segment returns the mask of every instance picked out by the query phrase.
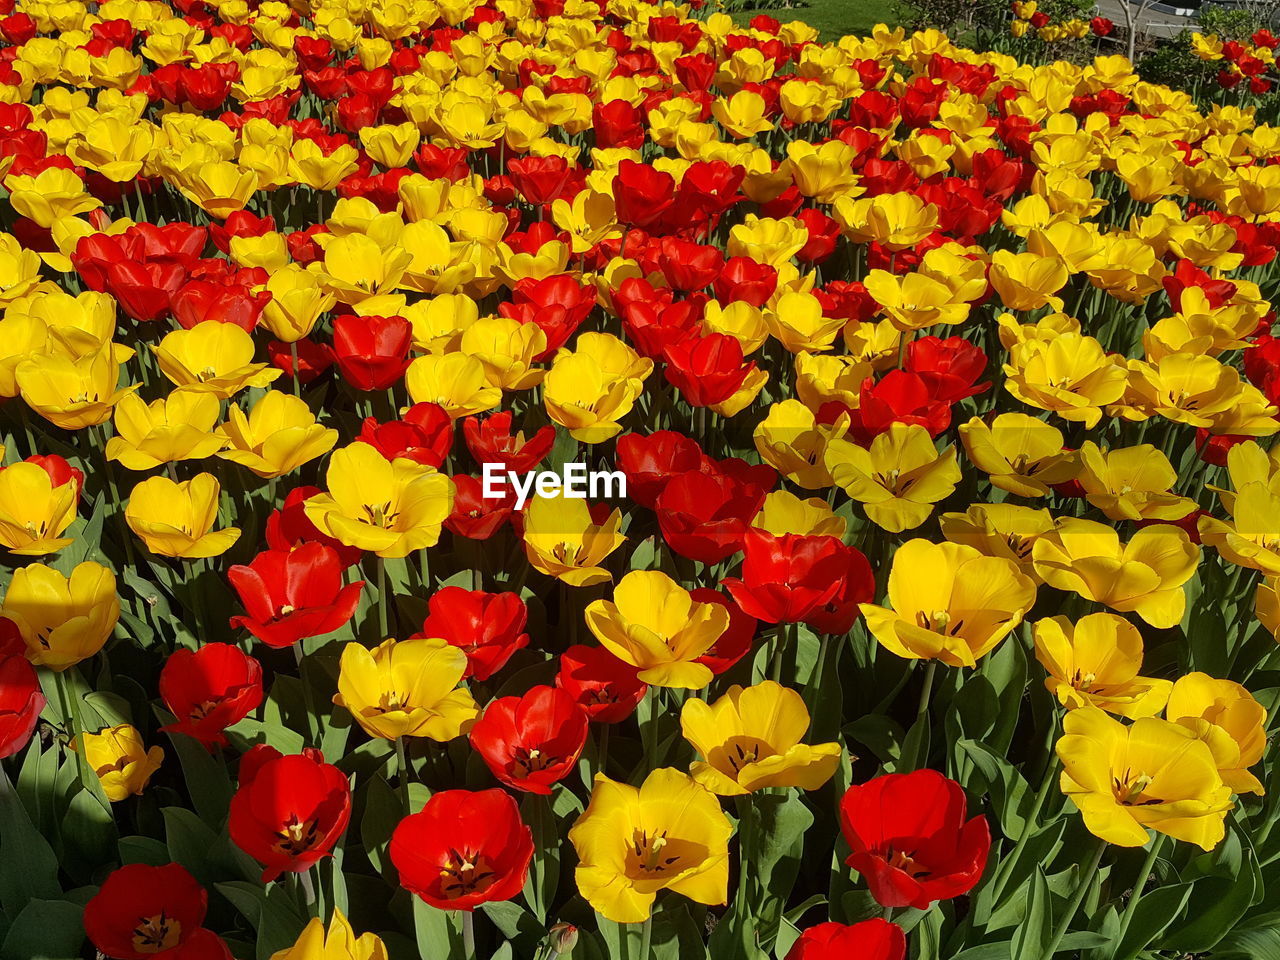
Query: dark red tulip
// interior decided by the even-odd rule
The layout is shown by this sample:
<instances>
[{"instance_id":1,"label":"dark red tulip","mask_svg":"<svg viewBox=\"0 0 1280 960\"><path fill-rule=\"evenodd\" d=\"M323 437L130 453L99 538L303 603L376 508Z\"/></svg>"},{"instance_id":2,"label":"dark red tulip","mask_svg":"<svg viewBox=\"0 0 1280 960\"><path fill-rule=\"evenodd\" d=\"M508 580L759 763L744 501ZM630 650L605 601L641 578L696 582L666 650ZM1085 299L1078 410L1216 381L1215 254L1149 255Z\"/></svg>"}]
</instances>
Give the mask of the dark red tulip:
<instances>
[{"instance_id":1,"label":"dark red tulip","mask_svg":"<svg viewBox=\"0 0 1280 960\"><path fill-rule=\"evenodd\" d=\"M647 436L631 433L620 436L616 444L617 467L626 475L628 497L638 503L651 509L655 507L660 494L673 477L686 472L698 470L702 464L702 451L695 440L673 431L661 430Z\"/></svg>"},{"instance_id":2,"label":"dark red tulip","mask_svg":"<svg viewBox=\"0 0 1280 960\"><path fill-rule=\"evenodd\" d=\"M7 618L0 618L0 759L8 757L25 748L31 738L40 714L46 703L35 669L26 658L25 642L17 625Z\"/></svg>"},{"instance_id":3,"label":"dark red tulip","mask_svg":"<svg viewBox=\"0 0 1280 960\"><path fill-rule=\"evenodd\" d=\"M531 831L522 821L515 800L502 789L478 791L446 790L434 793L420 812L405 817L394 830L389 847L390 857L398 872L401 886L437 909L471 911L483 903L510 900L523 890L534 851Z\"/></svg>"},{"instance_id":4,"label":"dark red tulip","mask_svg":"<svg viewBox=\"0 0 1280 960\"><path fill-rule=\"evenodd\" d=\"M592 721L611 724L618 723L630 717L648 690L648 685L637 677L637 669L621 660L601 646L573 645L561 654L556 686L568 692Z\"/></svg>"},{"instance_id":5,"label":"dark red tulip","mask_svg":"<svg viewBox=\"0 0 1280 960\"><path fill-rule=\"evenodd\" d=\"M759 511L767 492L763 488L722 473L691 471L670 479L655 506L664 540L677 553L706 564L718 563L738 552L752 520Z\"/></svg>"},{"instance_id":6,"label":"dark red tulip","mask_svg":"<svg viewBox=\"0 0 1280 960\"><path fill-rule=\"evenodd\" d=\"M927 335L908 344L905 368L922 379L934 400L949 404L983 392L990 388L990 383L976 383L987 370L988 358L980 348L962 337L955 336L944 339Z\"/></svg>"},{"instance_id":7,"label":"dark red tulip","mask_svg":"<svg viewBox=\"0 0 1280 960\"><path fill-rule=\"evenodd\" d=\"M986 818L980 815L966 821L966 798L961 786L936 771L925 769L910 773L885 775L847 789L840 805L841 828L852 852L846 862L866 880L873 896L883 907L928 909L933 902L966 894L980 881L988 857L990 837Z\"/></svg>"},{"instance_id":8,"label":"dark red tulip","mask_svg":"<svg viewBox=\"0 0 1280 960\"><path fill-rule=\"evenodd\" d=\"M572 771L585 745L589 723L587 715L571 694L558 687L534 686L521 696L501 697L490 702L469 732L470 741L495 777L508 787L542 795L549 795L554 785Z\"/></svg>"},{"instance_id":9,"label":"dark red tulip","mask_svg":"<svg viewBox=\"0 0 1280 960\"><path fill-rule=\"evenodd\" d=\"M348 824L351 811L351 796L346 776L335 766L325 763L319 750L307 748L301 754L285 755L265 744L253 747L240 761L239 786L231 801L228 825L231 841L265 867L260 880L267 884L286 872L302 873L331 853L334 845Z\"/></svg>"},{"instance_id":10,"label":"dark red tulip","mask_svg":"<svg viewBox=\"0 0 1280 960\"><path fill-rule=\"evenodd\" d=\"M57 488L69 483L74 485L75 493L78 500L83 489L84 483L84 475L81 470L73 466L62 456L55 454L36 454L26 458L25 462L34 464L42 468L48 475L53 487Z\"/></svg>"},{"instance_id":11,"label":"dark red tulip","mask_svg":"<svg viewBox=\"0 0 1280 960\"><path fill-rule=\"evenodd\" d=\"M517 501L516 493L510 485L502 486L503 494L500 498L484 497L484 484L480 478L464 474L456 474L452 476L455 492L451 514L444 522L444 526L454 534L472 540L486 540L493 536L514 514Z\"/></svg>"},{"instance_id":12,"label":"dark red tulip","mask_svg":"<svg viewBox=\"0 0 1280 960\"><path fill-rule=\"evenodd\" d=\"M704 664L718 675L730 669L750 652L758 624L755 618L745 613L732 598L711 587L699 587L690 591L691 598L698 603L714 603L724 608L729 616L729 627L696 662Z\"/></svg>"},{"instance_id":13,"label":"dark red tulip","mask_svg":"<svg viewBox=\"0 0 1280 960\"><path fill-rule=\"evenodd\" d=\"M264 696L261 663L231 644L206 643L197 650L179 649L168 657L159 677L159 691L167 709L176 717L176 722L161 728L163 732L187 734L208 748L226 745L225 729L245 718L261 704Z\"/></svg>"},{"instance_id":14,"label":"dark red tulip","mask_svg":"<svg viewBox=\"0 0 1280 960\"><path fill-rule=\"evenodd\" d=\"M529 637L525 630L528 613L525 604L515 592L492 593L449 586L436 591L428 601L428 614L417 637L441 638L466 652L468 663L466 676L482 682L487 680L507 663L515 652L529 644Z\"/></svg>"},{"instance_id":15,"label":"dark red tulip","mask_svg":"<svg viewBox=\"0 0 1280 960\"><path fill-rule=\"evenodd\" d=\"M115 869L85 906L83 916L85 932L99 954L122 960L212 960L231 956L223 944L220 953L216 945L205 942L210 937L220 945L220 939L202 927L207 909L207 892L182 865L172 862L159 867L135 862Z\"/></svg>"},{"instance_id":16,"label":"dark red tulip","mask_svg":"<svg viewBox=\"0 0 1280 960\"><path fill-rule=\"evenodd\" d=\"M613 184L617 218L619 222L631 227L646 227L655 222L667 211L674 199L676 183L672 176L651 166L624 158L620 163Z\"/></svg>"},{"instance_id":17,"label":"dark red tulip","mask_svg":"<svg viewBox=\"0 0 1280 960\"><path fill-rule=\"evenodd\" d=\"M325 544L310 542L289 550L267 550L259 553L249 565L235 565L229 568L228 577L246 610L246 615L231 617L231 626L245 629L271 647L285 648L304 638L323 635L339 629L350 620L359 601L363 580L343 586L342 582L343 564L337 552Z\"/></svg>"},{"instance_id":18,"label":"dark red tulip","mask_svg":"<svg viewBox=\"0 0 1280 960\"><path fill-rule=\"evenodd\" d=\"M267 346L268 358L272 366L284 371L286 378L291 379L297 378L303 384L312 382L332 366L334 359L332 348L308 338L303 338L291 344L272 339Z\"/></svg>"}]
</instances>

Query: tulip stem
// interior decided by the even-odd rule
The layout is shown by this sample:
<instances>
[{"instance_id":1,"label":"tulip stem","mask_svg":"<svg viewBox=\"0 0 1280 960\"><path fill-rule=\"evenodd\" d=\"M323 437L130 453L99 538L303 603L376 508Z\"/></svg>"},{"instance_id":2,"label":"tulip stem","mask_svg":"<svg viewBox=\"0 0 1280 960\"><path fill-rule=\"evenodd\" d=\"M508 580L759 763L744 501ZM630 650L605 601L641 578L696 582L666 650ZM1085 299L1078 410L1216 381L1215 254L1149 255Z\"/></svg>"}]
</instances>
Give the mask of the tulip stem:
<instances>
[{"instance_id":1,"label":"tulip stem","mask_svg":"<svg viewBox=\"0 0 1280 960\"><path fill-rule=\"evenodd\" d=\"M462 911L462 925L463 951L464 957L470 960L476 956L475 949L474 918L472 911Z\"/></svg>"},{"instance_id":2,"label":"tulip stem","mask_svg":"<svg viewBox=\"0 0 1280 960\"><path fill-rule=\"evenodd\" d=\"M652 953L651 947L652 937L652 914L644 922L642 929L641 950L640 956L642 960L650 960Z\"/></svg>"},{"instance_id":3,"label":"tulip stem","mask_svg":"<svg viewBox=\"0 0 1280 960\"><path fill-rule=\"evenodd\" d=\"M1087 863L1082 866L1077 884L1064 912L1055 929L1052 937L1042 955L1045 960L1051 960L1075 917L1088 891L1097 872L1103 855L1107 847L1107 841L1099 839Z\"/></svg>"},{"instance_id":4,"label":"tulip stem","mask_svg":"<svg viewBox=\"0 0 1280 960\"><path fill-rule=\"evenodd\" d=\"M299 365L299 356L297 342L295 341L290 343L290 348L291 368L293 383L293 392L295 396L301 397L301 383Z\"/></svg>"},{"instance_id":5,"label":"tulip stem","mask_svg":"<svg viewBox=\"0 0 1280 960\"><path fill-rule=\"evenodd\" d=\"M395 745L397 760L397 788L401 798L402 806L405 815L411 814L411 807L408 787L410 770L406 753L405 737L401 736L395 739Z\"/></svg>"},{"instance_id":6,"label":"tulip stem","mask_svg":"<svg viewBox=\"0 0 1280 960\"><path fill-rule=\"evenodd\" d=\"M926 665L923 685L917 711L917 720L923 718L928 711L938 663L937 659L930 659Z\"/></svg>"},{"instance_id":7,"label":"tulip stem","mask_svg":"<svg viewBox=\"0 0 1280 960\"><path fill-rule=\"evenodd\" d=\"M386 586L385 563L384 558L377 556L375 560L375 573L378 603L379 642L388 639L388 632L389 610L386 594Z\"/></svg>"},{"instance_id":8,"label":"tulip stem","mask_svg":"<svg viewBox=\"0 0 1280 960\"><path fill-rule=\"evenodd\" d=\"M1050 762L1019 836L1011 853L1004 858L992 882L992 895L998 903L1009 876L1014 869L1019 858L1037 827L1039 815L1043 808L1049 793L1057 780L1059 765L1056 755L1051 755Z\"/></svg>"},{"instance_id":9,"label":"tulip stem","mask_svg":"<svg viewBox=\"0 0 1280 960\"><path fill-rule=\"evenodd\" d=\"M1121 919L1119 929L1113 940L1115 946L1112 957L1118 957L1126 934L1135 913L1137 905L1157 860L1164 841L1164 834L1156 833L1150 844L1149 850L1137 876L1131 895Z\"/></svg>"},{"instance_id":10,"label":"tulip stem","mask_svg":"<svg viewBox=\"0 0 1280 960\"><path fill-rule=\"evenodd\" d=\"M65 671L55 672L56 684L63 714L66 720L69 735L68 746L76 754L81 783L84 789L90 793L101 794L101 784L95 772L90 767L86 752L86 745L82 742L78 742L78 749L71 746L86 735L78 701L72 692Z\"/></svg>"},{"instance_id":11,"label":"tulip stem","mask_svg":"<svg viewBox=\"0 0 1280 960\"><path fill-rule=\"evenodd\" d=\"M292 645L300 683L302 689L307 717L304 723L304 738L312 743L318 748L321 744L321 734L319 729L312 731L312 717L318 729L321 720L316 710L312 690L307 680L303 665L302 641L298 640Z\"/></svg>"}]
</instances>

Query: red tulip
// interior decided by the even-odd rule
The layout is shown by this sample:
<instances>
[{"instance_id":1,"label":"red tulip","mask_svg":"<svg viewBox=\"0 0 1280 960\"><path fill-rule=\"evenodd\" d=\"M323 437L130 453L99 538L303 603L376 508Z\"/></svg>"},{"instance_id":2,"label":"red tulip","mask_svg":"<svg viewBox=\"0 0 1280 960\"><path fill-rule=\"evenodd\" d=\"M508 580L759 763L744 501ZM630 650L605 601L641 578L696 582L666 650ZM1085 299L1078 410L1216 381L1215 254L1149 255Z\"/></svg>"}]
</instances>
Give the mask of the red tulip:
<instances>
[{"instance_id":1,"label":"red tulip","mask_svg":"<svg viewBox=\"0 0 1280 960\"><path fill-rule=\"evenodd\" d=\"M667 544L679 554L706 564L718 563L738 552L751 522L760 509L766 493L763 488L722 473L691 471L670 479L655 505L661 531Z\"/></svg>"},{"instance_id":2,"label":"red tulip","mask_svg":"<svg viewBox=\"0 0 1280 960\"><path fill-rule=\"evenodd\" d=\"M809 208L801 210L796 217L808 231L808 240L795 257L803 263L823 263L833 254L841 234L838 222L816 209Z\"/></svg>"},{"instance_id":3,"label":"red tulip","mask_svg":"<svg viewBox=\"0 0 1280 960\"><path fill-rule=\"evenodd\" d=\"M677 79L688 91L705 91L709 90L717 68L716 61L706 53L700 53L677 58L673 63Z\"/></svg>"},{"instance_id":4,"label":"red tulip","mask_svg":"<svg viewBox=\"0 0 1280 960\"><path fill-rule=\"evenodd\" d=\"M874 578L869 564L863 554L834 537L787 535L778 537L757 528L750 528L743 538L744 559L740 578L727 578L722 583L747 614L769 623L798 622L830 626L833 619L856 618L857 604L871 601L874 590Z\"/></svg>"},{"instance_id":5,"label":"red tulip","mask_svg":"<svg viewBox=\"0 0 1280 960\"><path fill-rule=\"evenodd\" d=\"M512 435L513 413L508 410L493 414L483 419L474 416L466 418L463 423L464 436L467 447L478 464L500 463L505 471L524 473L534 470L552 450L556 439L555 429L550 425L543 426L528 439L521 430Z\"/></svg>"},{"instance_id":6,"label":"red tulip","mask_svg":"<svg viewBox=\"0 0 1280 960\"><path fill-rule=\"evenodd\" d=\"M680 391L682 399L696 407L707 407L724 402L733 396L756 369L755 362L744 362L740 340L727 334L712 333L702 336L691 337L665 347L663 354L667 362L664 373L666 379Z\"/></svg>"},{"instance_id":7,"label":"red tulip","mask_svg":"<svg viewBox=\"0 0 1280 960\"><path fill-rule=\"evenodd\" d=\"M534 686L521 696L501 697L490 702L469 733L470 741L496 778L508 787L542 795L550 795L553 786L574 768L585 744L589 725L588 717L572 695L557 687Z\"/></svg>"},{"instance_id":8,"label":"red tulip","mask_svg":"<svg viewBox=\"0 0 1280 960\"><path fill-rule=\"evenodd\" d=\"M499 788L481 791L447 790L434 793L419 813L408 815L396 827L390 842L389 855L399 874L401 886L438 909L471 911L482 903L510 900L524 888L534 850L531 831L521 820L515 799Z\"/></svg>"},{"instance_id":9,"label":"red tulip","mask_svg":"<svg viewBox=\"0 0 1280 960\"><path fill-rule=\"evenodd\" d=\"M962 337L955 336L944 339L928 335L912 342L907 346L906 369L921 378L933 399L948 404L984 392L991 387L989 382L978 384L978 379L987 371L988 359L982 349Z\"/></svg>"},{"instance_id":10,"label":"red tulip","mask_svg":"<svg viewBox=\"0 0 1280 960\"><path fill-rule=\"evenodd\" d=\"M503 486L504 494L498 498L488 498L484 496L484 485L479 478L464 474L456 474L451 477L455 491L451 515L444 520L444 526L457 536L479 541L489 539L514 515L517 499L514 489L509 485Z\"/></svg>"},{"instance_id":11,"label":"red tulip","mask_svg":"<svg viewBox=\"0 0 1280 960\"><path fill-rule=\"evenodd\" d=\"M933 396L923 377L905 370L890 370L878 383L869 377L863 384L860 393L860 405L850 431L859 442L866 443L889 428L892 423L918 424L925 427L934 438L951 426L951 406Z\"/></svg>"},{"instance_id":12,"label":"red tulip","mask_svg":"<svg viewBox=\"0 0 1280 960\"><path fill-rule=\"evenodd\" d=\"M454 436L453 421L441 407L432 403L423 402L412 405L399 419L381 423L374 417L364 419L358 439L376 448L388 460L404 458L432 467L440 467L451 452Z\"/></svg>"},{"instance_id":13,"label":"red tulip","mask_svg":"<svg viewBox=\"0 0 1280 960\"><path fill-rule=\"evenodd\" d=\"M276 509L268 516L265 527L265 539L270 550L287 552L305 543L322 543L336 552L343 567L349 567L360 561L363 552L358 548L350 547L320 531L305 514L305 501L321 492L318 487L302 486L293 489L286 495L283 506Z\"/></svg>"},{"instance_id":14,"label":"red tulip","mask_svg":"<svg viewBox=\"0 0 1280 960\"><path fill-rule=\"evenodd\" d=\"M571 274L555 274L541 279L525 278L518 281L512 289L512 300L498 304L499 313L504 317L537 324L547 337L547 348L535 358L540 361L553 356L587 318L596 304L596 295L593 287L581 283Z\"/></svg>"},{"instance_id":15,"label":"red tulip","mask_svg":"<svg viewBox=\"0 0 1280 960\"><path fill-rule=\"evenodd\" d=\"M246 615L231 617L231 626L244 628L270 647L285 648L304 638L323 635L339 629L351 619L359 602L363 581L342 585L343 564L336 551L322 543L306 543L294 549L286 551L270 549L259 553L249 565L233 565L228 571L228 577L246 610Z\"/></svg>"},{"instance_id":16,"label":"red tulip","mask_svg":"<svg viewBox=\"0 0 1280 960\"><path fill-rule=\"evenodd\" d=\"M211 222L209 228L209 236L217 250L229 255L230 241L233 237L261 237L276 230L275 219L270 215L259 217L246 210L233 211L223 222Z\"/></svg>"},{"instance_id":17,"label":"red tulip","mask_svg":"<svg viewBox=\"0 0 1280 960\"><path fill-rule=\"evenodd\" d=\"M187 734L208 748L227 744L225 729L243 719L261 704L264 696L261 663L233 645L209 642L197 650L179 649L169 656L162 669L159 680L159 692L167 708L176 717L176 722L161 728L163 732Z\"/></svg>"},{"instance_id":18,"label":"red tulip","mask_svg":"<svg viewBox=\"0 0 1280 960\"><path fill-rule=\"evenodd\" d=\"M410 362L411 324L403 317L363 316L349 314L335 317L333 348L336 362L344 378L356 388L362 390L385 390L403 376Z\"/></svg>"},{"instance_id":19,"label":"red tulip","mask_svg":"<svg viewBox=\"0 0 1280 960\"><path fill-rule=\"evenodd\" d=\"M556 686L568 692L592 721L611 724L618 723L630 717L648 690L648 685L637 678L637 669L621 660L601 646L573 645L561 654Z\"/></svg>"},{"instance_id":20,"label":"red tulip","mask_svg":"<svg viewBox=\"0 0 1280 960\"><path fill-rule=\"evenodd\" d=\"M440 638L463 650L468 659L467 676L479 681L487 680L507 663L515 652L528 645L529 637L525 630L528 612L525 604L515 592L489 593L479 590L469 591L457 586L449 586L436 591L428 601L428 613L421 630L416 636Z\"/></svg>"},{"instance_id":21,"label":"red tulip","mask_svg":"<svg viewBox=\"0 0 1280 960\"><path fill-rule=\"evenodd\" d=\"M565 158L558 156L537 157L529 156L513 158L507 164L508 173L516 191L529 203L541 206L559 197L570 176L570 166Z\"/></svg>"},{"instance_id":22,"label":"red tulip","mask_svg":"<svg viewBox=\"0 0 1280 960\"><path fill-rule=\"evenodd\" d=\"M748 257L737 256L727 260L719 276L712 282L716 298L722 305L741 300L760 308L768 302L776 290L778 276L775 268Z\"/></svg>"},{"instance_id":23,"label":"red tulip","mask_svg":"<svg viewBox=\"0 0 1280 960\"><path fill-rule=\"evenodd\" d=\"M56 454L36 454L26 458L25 462L39 466L47 473L54 488L58 488L68 483L73 483L77 500L83 490L84 482L84 475L81 470L73 466L64 458Z\"/></svg>"},{"instance_id":24,"label":"red tulip","mask_svg":"<svg viewBox=\"0 0 1280 960\"><path fill-rule=\"evenodd\" d=\"M645 143L646 125L644 116L639 109L626 100L616 99L606 103L596 103L593 108L592 121L597 146L602 149L619 148L639 149Z\"/></svg>"},{"instance_id":25,"label":"red tulip","mask_svg":"<svg viewBox=\"0 0 1280 960\"><path fill-rule=\"evenodd\" d=\"M906 960L906 938L901 927L882 918L874 918L848 926L833 922L819 924L804 931L786 956L786 960L845 960L850 957L859 960Z\"/></svg>"},{"instance_id":26,"label":"red tulip","mask_svg":"<svg viewBox=\"0 0 1280 960\"><path fill-rule=\"evenodd\" d=\"M247 287L209 280L193 280L183 284L172 297L171 305L173 314L181 326L188 329L205 320L213 320L236 325L249 332L253 331L264 308L271 299L271 294L264 290L252 294Z\"/></svg>"},{"instance_id":27,"label":"red tulip","mask_svg":"<svg viewBox=\"0 0 1280 960\"><path fill-rule=\"evenodd\" d=\"M135 863L119 867L110 874L84 908L83 921L86 934L100 954L119 960L220 960L231 955L219 937L202 927L207 908L207 892L182 865L173 863L157 866Z\"/></svg>"},{"instance_id":28,"label":"red tulip","mask_svg":"<svg viewBox=\"0 0 1280 960\"><path fill-rule=\"evenodd\" d=\"M35 669L26 658L24 641L17 624L6 618L0 618L0 759L8 757L25 748L31 738L40 714L46 704Z\"/></svg>"},{"instance_id":29,"label":"red tulip","mask_svg":"<svg viewBox=\"0 0 1280 960\"><path fill-rule=\"evenodd\" d=\"M300 754L284 755L266 744L255 746L241 758L238 789L231 799L228 827L232 842L264 866L261 881L267 884L286 872L302 873L331 853L334 845L347 826L351 811L351 798L346 776L335 766L325 763L320 751L308 748Z\"/></svg>"},{"instance_id":30,"label":"red tulip","mask_svg":"<svg viewBox=\"0 0 1280 960\"><path fill-rule=\"evenodd\" d=\"M676 183L672 176L651 166L623 158L614 177L613 186L618 221L628 226L645 227L656 222L670 207L674 199Z\"/></svg>"},{"instance_id":31,"label":"red tulip","mask_svg":"<svg viewBox=\"0 0 1280 960\"><path fill-rule=\"evenodd\" d=\"M711 587L699 587L690 591L690 598L699 603L714 603L725 608L729 616L729 627L696 662L704 664L717 675L725 673L750 652L758 624L755 618L747 614L731 598Z\"/></svg>"},{"instance_id":32,"label":"red tulip","mask_svg":"<svg viewBox=\"0 0 1280 960\"><path fill-rule=\"evenodd\" d=\"M936 771L925 769L911 773L885 775L848 789L840 803L841 828L852 852L845 862L865 878L873 896L881 906L926 909L935 901L949 899L965 894L979 882L987 860L991 840L986 819L980 815L966 821L966 797L961 786Z\"/></svg>"},{"instance_id":33,"label":"red tulip","mask_svg":"<svg viewBox=\"0 0 1280 960\"><path fill-rule=\"evenodd\" d=\"M617 465L627 478L627 490L629 498L646 507L654 508L659 496L673 477L686 472L698 470L702 463L702 451L696 441L674 431L661 430L647 436L631 433L620 436L616 442Z\"/></svg>"},{"instance_id":34,"label":"red tulip","mask_svg":"<svg viewBox=\"0 0 1280 960\"><path fill-rule=\"evenodd\" d=\"M1095 36L1102 37L1109 36L1114 30L1114 23L1110 19L1099 16L1093 17L1090 21L1090 30Z\"/></svg>"},{"instance_id":35,"label":"red tulip","mask_svg":"<svg viewBox=\"0 0 1280 960\"><path fill-rule=\"evenodd\" d=\"M270 340L267 346L268 358L273 366L283 371L287 379L296 379L303 384L312 382L332 366L334 359L333 349L326 344L321 344L308 338L304 338L290 344L277 340Z\"/></svg>"},{"instance_id":36,"label":"red tulip","mask_svg":"<svg viewBox=\"0 0 1280 960\"><path fill-rule=\"evenodd\" d=\"M704 289L720 276L725 264L725 259L718 247L695 243L674 237L664 237L660 243L659 266L669 286L677 290L688 293Z\"/></svg>"}]
</instances>

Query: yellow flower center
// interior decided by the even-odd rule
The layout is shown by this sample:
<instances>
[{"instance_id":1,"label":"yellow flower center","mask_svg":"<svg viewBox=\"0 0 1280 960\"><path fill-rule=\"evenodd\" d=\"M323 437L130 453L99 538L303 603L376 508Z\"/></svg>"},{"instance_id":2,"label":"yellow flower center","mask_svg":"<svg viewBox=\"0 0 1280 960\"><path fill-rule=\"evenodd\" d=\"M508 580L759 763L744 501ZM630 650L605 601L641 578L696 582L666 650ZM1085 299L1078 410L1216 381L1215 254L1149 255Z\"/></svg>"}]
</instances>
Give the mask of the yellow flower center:
<instances>
[{"instance_id":1,"label":"yellow flower center","mask_svg":"<svg viewBox=\"0 0 1280 960\"><path fill-rule=\"evenodd\" d=\"M290 856L297 856L309 850L315 843L318 838L318 827L314 819L305 821L300 821L295 817L276 834L279 838L275 845L276 849Z\"/></svg>"},{"instance_id":2,"label":"yellow flower center","mask_svg":"<svg viewBox=\"0 0 1280 960\"><path fill-rule=\"evenodd\" d=\"M136 951L143 954L153 954L176 947L180 943L181 933L181 925L179 921L168 917L162 910L160 914L140 919L133 931L132 944Z\"/></svg>"},{"instance_id":3,"label":"yellow flower center","mask_svg":"<svg viewBox=\"0 0 1280 960\"><path fill-rule=\"evenodd\" d=\"M399 510L394 510L391 501L380 504L364 504L363 508L369 523L375 526L386 528L391 528L398 518Z\"/></svg>"},{"instance_id":4,"label":"yellow flower center","mask_svg":"<svg viewBox=\"0 0 1280 960\"><path fill-rule=\"evenodd\" d=\"M916 862L911 854L900 850L894 850L891 846L887 851L887 859L890 866L906 873L913 878L917 878L928 875L931 871L923 865Z\"/></svg>"},{"instance_id":5,"label":"yellow flower center","mask_svg":"<svg viewBox=\"0 0 1280 960\"><path fill-rule=\"evenodd\" d=\"M917 611L916 623L923 629L949 636L957 636L964 626L964 619L960 618L952 622L952 613L948 610L941 610L931 612Z\"/></svg>"},{"instance_id":6,"label":"yellow flower center","mask_svg":"<svg viewBox=\"0 0 1280 960\"><path fill-rule=\"evenodd\" d=\"M448 859L441 869L441 888L446 898L453 899L475 893L482 893L495 883L496 873L488 867L485 857L473 854L465 854L451 849Z\"/></svg>"},{"instance_id":7,"label":"yellow flower center","mask_svg":"<svg viewBox=\"0 0 1280 960\"><path fill-rule=\"evenodd\" d=\"M1130 771L1126 770L1123 776L1113 779L1113 790L1117 800L1123 806L1136 806L1158 804L1163 801L1159 798L1145 796L1145 792L1152 782L1152 777L1145 774L1134 775Z\"/></svg>"}]
</instances>

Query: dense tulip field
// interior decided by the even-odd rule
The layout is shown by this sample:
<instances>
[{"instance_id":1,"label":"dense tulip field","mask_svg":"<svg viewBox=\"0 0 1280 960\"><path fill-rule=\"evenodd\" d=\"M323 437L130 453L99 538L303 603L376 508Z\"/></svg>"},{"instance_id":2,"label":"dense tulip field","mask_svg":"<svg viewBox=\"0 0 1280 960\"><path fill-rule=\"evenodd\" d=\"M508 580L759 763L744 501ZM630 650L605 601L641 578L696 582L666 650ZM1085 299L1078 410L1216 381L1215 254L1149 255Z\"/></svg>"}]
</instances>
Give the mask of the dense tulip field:
<instances>
[{"instance_id":1,"label":"dense tulip field","mask_svg":"<svg viewBox=\"0 0 1280 960\"><path fill-rule=\"evenodd\" d=\"M0 759L0 960L689 960L1280 958L1280 778L1268 750L1280 696L1280 341L1270 334L1280 279L1280 136L1263 101L1225 104L1141 80L1122 56L1034 64L896 28L819 44L811 27L650 0L0 0Z\"/></svg>"}]
</instances>

